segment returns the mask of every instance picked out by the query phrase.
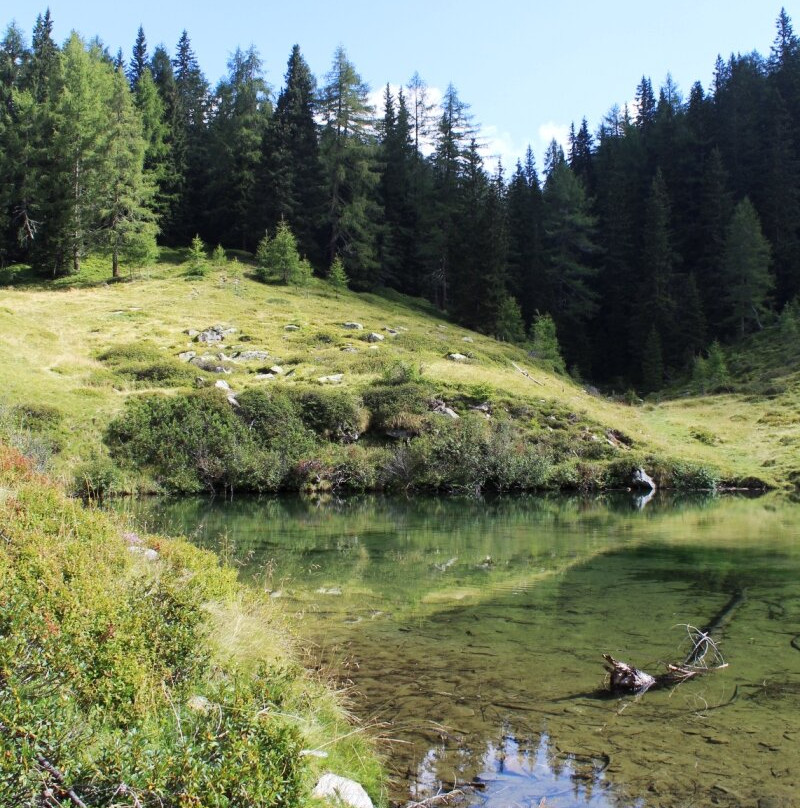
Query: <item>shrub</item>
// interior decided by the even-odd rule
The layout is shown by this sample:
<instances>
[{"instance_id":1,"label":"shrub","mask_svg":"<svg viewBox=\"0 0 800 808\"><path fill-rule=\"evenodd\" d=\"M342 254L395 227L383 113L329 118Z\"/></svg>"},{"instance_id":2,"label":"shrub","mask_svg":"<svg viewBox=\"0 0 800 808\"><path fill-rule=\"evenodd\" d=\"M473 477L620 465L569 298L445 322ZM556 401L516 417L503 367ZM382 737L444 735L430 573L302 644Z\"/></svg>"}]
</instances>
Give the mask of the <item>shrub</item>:
<instances>
[{"instance_id":1,"label":"shrub","mask_svg":"<svg viewBox=\"0 0 800 808\"><path fill-rule=\"evenodd\" d=\"M253 490L270 490L275 482L255 457L256 448L249 431L220 391L211 388L175 397L151 396L129 402L124 413L109 425L106 438L113 456L149 468L159 481L171 489L186 491L214 491L238 488Z\"/></svg>"},{"instance_id":2,"label":"shrub","mask_svg":"<svg viewBox=\"0 0 800 808\"><path fill-rule=\"evenodd\" d=\"M418 424L420 416L428 413L431 394L430 387L420 382L409 381L392 384L374 385L362 393L364 404L370 415L370 429L379 430L390 428L400 428L403 421L411 420Z\"/></svg>"},{"instance_id":3,"label":"shrub","mask_svg":"<svg viewBox=\"0 0 800 808\"><path fill-rule=\"evenodd\" d=\"M291 395L298 408L303 423L316 434L330 440L345 442L357 440L366 425L365 414L357 397L347 390L306 388L291 391Z\"/></svg>"}]
</instances>

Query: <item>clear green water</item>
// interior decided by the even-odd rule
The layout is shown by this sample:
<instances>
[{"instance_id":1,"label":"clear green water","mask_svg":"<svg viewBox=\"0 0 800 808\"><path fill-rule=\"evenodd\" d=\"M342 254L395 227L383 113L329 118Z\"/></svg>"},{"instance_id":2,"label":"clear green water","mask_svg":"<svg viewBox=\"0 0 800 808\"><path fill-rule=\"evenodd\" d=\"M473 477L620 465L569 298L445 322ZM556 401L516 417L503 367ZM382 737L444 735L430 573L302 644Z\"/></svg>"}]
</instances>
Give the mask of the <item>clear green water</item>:
<instances>
[{"instance_id":1,"label":"clear green water","mask_svg":"<svg viewBox=\"0 0 800 808\"><path fill-rule=\"evenodd\" d=\"M184 533L242 563L242 574L271 591L297 619L302 640L319 662L354 684L355 711L390 741L385 748L394 780L392 798L398 805L470 782L469 802L490 806L800 806L800 508L762 500L720 499L674 502L656 499L640 511L630 499L594 501L522 498L482 501L369 499L323 504L298 500L152 501L125 504L144 527ZM684 624L703 626L742 590L746 595L718 639L728 667L670 690L652 691L640 698L602 698L604 651L656 674L686 655Z\"/></svg>"}]
</instances>

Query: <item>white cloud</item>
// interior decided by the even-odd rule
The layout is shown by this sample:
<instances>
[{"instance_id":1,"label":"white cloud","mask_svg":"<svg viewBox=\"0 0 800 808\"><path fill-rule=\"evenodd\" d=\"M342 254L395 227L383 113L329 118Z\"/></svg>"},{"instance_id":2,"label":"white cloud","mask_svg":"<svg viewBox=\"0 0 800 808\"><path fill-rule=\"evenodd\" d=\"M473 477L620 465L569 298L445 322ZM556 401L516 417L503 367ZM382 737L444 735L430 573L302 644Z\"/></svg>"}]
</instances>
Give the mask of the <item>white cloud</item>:
<instances>
[{"instance_id":1,"label":"white cloud","mask_svg":"<svg viewBox=\"0 0 800 808\"><path fill-rule=\"evenodd\" d=\"M527 145L517 144L509 132L500 130L496 125L481 126L476 138L481 145L481 154L484 160L485 167L491 174L496 169L498 158L502 163L507 177L514 168L518 160L523 160Z\"/></svg>"},{"instance_id":2,"label":"white cloud","mask_svg":"<svg viewBox=\"0 0 800 808\"><path fill-rule=\"evenodd\" d=\"M554 138L557 142L567 152L569 144L569 125L565 124L559 124L552 121L549 121L539 126L538 132L540 143L540 152L542 155Z\"/></svg>"}]
</instances>

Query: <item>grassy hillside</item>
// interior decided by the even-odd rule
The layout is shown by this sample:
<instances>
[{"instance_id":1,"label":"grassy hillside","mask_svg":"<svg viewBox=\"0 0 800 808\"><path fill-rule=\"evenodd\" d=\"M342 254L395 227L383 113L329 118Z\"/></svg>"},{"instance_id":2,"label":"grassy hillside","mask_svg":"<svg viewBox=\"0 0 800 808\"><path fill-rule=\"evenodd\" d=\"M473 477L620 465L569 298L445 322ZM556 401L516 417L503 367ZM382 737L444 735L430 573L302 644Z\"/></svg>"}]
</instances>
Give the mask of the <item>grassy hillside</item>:
<instances>
[{"instance_id":1,"label":"grassy hillside","mask_svg":"<svg viewBox=\"0 0 800 808\"><path fill-rule=\"evenodd\" d=\"M0 298L0 360L5 372L0 398L0 426L7 440L20 445L73 487L82 480L110 489L152 488L160 478L153 464L138 471L118 453L112 464L105 439L108 423L129 411L126 403L158 392L174 397L223 379L237 398L246 390L262 390L267 400L278 391L294 391L293 407L307 391L319 391L315 407L334 387L357 404L353 427L361 436L351 448L321 427L305 454L322 456L318 479L340 463L368 463L373 470L399 464L399 454L416 445L426 447L421 459L442 455L442 435L456 429L448 416L429 411L439 402L460 415L457 439L469 444L472 435L494 447L502 437L501 423L513 425L512 442L534 445L547 466L538 479L550 487L618 484L631 464L645 463L669 484L691 468L686 480L760 480L772 486L791 487L796 479L800 441L800 375L789 366L777 387L715 396L683 396L675 400L631 406L586 392L581 386L540 366L523 350L454 326L426 303L395 295L338 293L318 279L306 288L264 284L252 279L248 265L231 261L201 277L189 276L174 254L165 253L161 262L120 283L106 284L107 267L89 262L82 275L44 284L26 282L24 271L5 270ZM394 392L410 390L413 384L426 404L415 401L380 416ZM218 324L234 329L215 345L202 345L191 335ZM189 350L209 359L200 368L178 357ZM469 408L486 403L491 410L491 427L475 423L490 420ZM267 351L266 358L236 359L243 351ZM447 487L447 470L424 484ZM390 426L406 435L406 441L386 437ZM345 322L360 322L364 330L348 330ZM452 352L467 355L464 362L447 359ZM309 428L308 400L303 422ZM373 331L384 339L367 341ZM340 373L341 380L319 382Z\"/></svg>"}]
</instances>

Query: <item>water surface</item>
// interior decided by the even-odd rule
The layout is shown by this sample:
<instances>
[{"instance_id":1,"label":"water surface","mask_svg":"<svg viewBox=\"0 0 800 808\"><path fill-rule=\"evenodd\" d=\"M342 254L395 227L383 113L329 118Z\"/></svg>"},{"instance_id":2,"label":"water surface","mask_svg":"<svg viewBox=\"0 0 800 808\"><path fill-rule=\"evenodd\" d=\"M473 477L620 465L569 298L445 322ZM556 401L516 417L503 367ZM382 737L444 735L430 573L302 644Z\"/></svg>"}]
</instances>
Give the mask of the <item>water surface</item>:
<instances>
[{"instance_id":1,"label":"water surface","mask_svg":"<svg viewBox=\"0 0 800 808\"><path fill-rule=\"evenodd\" d=\"M369 499L322 503L299 500L148 501L126 505L151 529L183 533L242 564L242 574L273 593L298 620L302 637L319 661L355 686L355 709L387 738L394 802L402 804L467 784L465 801L485 806L653 806L800 806L800 507L729 498L674 502L657 498L640 510L633 499L591 501L524 497L491 501ZM657 674L687 654L685 624L703 626L743 592L718 640L728 667L671 689L652 691L639 698L603 697L603 652Z\"/></svg>"}]
</instances>

